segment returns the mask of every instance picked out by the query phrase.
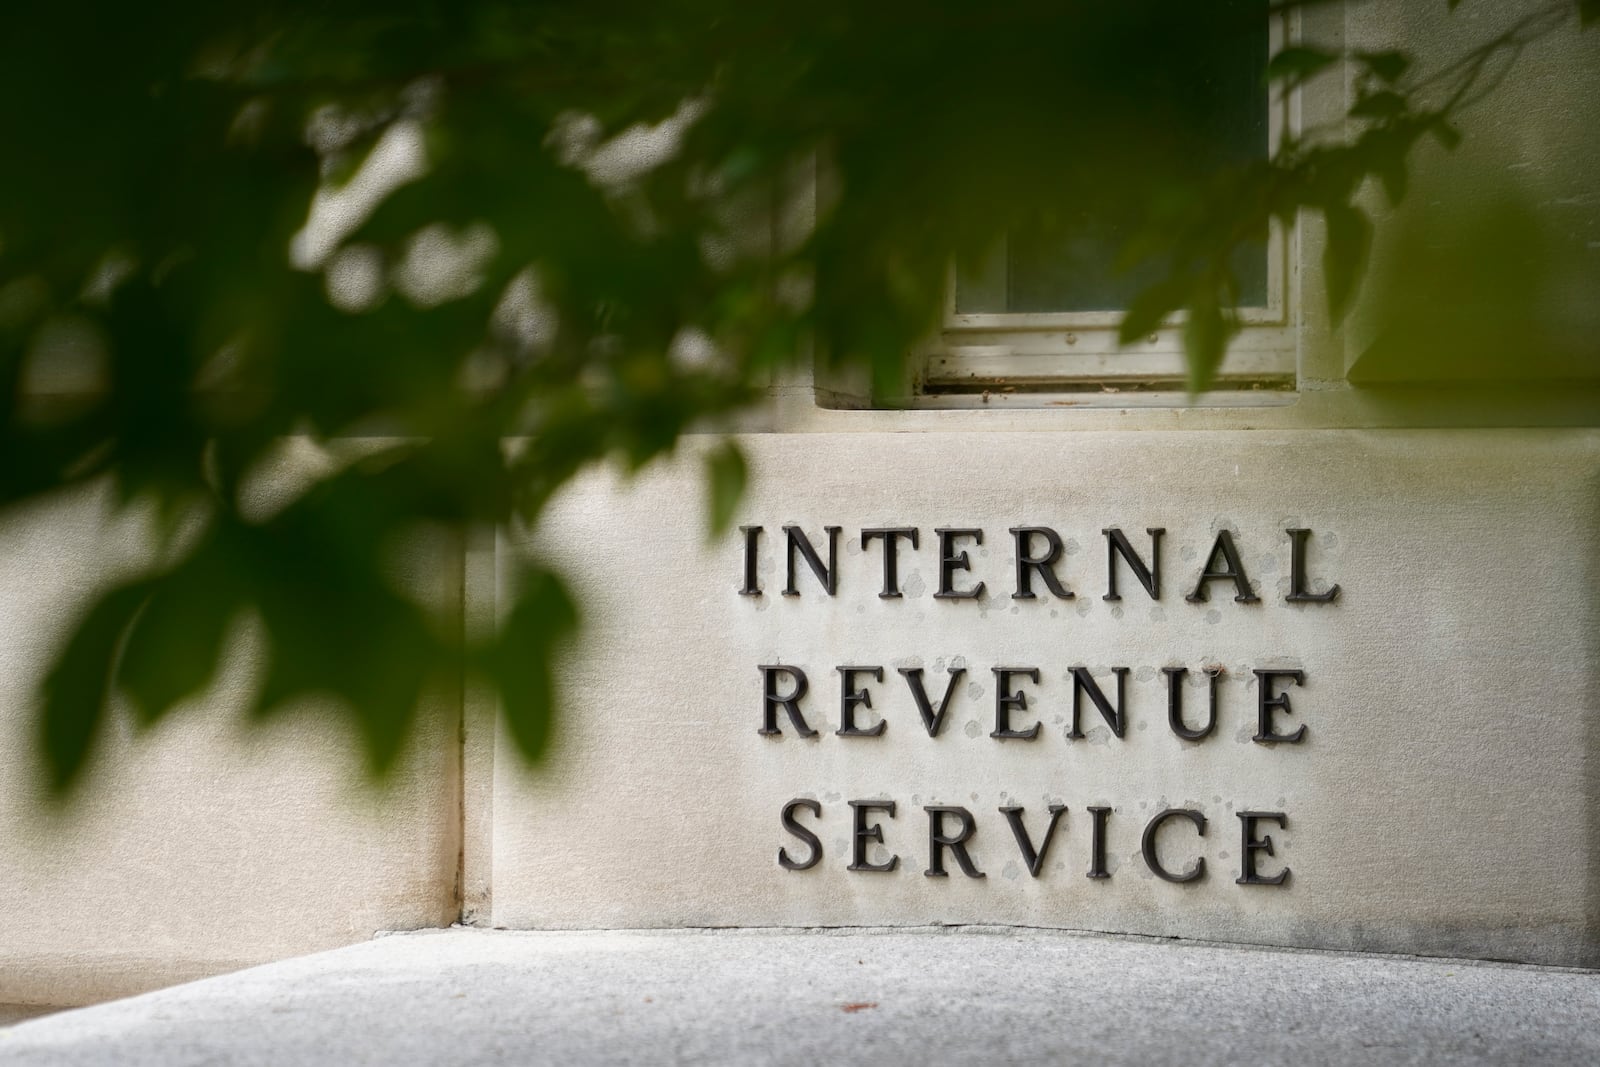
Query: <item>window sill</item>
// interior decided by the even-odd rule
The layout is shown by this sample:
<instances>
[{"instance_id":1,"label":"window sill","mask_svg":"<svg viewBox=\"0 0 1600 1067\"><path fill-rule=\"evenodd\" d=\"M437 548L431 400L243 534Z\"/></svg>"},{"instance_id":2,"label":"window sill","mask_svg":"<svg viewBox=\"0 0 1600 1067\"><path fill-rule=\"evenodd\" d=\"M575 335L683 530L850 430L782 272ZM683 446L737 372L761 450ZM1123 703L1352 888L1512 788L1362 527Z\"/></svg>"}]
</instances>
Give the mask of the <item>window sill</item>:
<instances>
[{"instance_id":1,"label":"window sill","mask_svg":"<svg viewBox=\"0 0 1600 1067\"><path fill-rule=\"evenodd\" d=\"M910 399L908 407L919 410L985 409L1008 410L1072 408L1076 409L1261 408L1290 406L1298 401L1299 395L1288 382L1257 382L1245 388L1218 389L1193 397L1180 387L1143 387L1112 385L1089 385L1080 389L1022 389L1002 386L970 391L925 392Z\"/></svg>"}]
</instances>

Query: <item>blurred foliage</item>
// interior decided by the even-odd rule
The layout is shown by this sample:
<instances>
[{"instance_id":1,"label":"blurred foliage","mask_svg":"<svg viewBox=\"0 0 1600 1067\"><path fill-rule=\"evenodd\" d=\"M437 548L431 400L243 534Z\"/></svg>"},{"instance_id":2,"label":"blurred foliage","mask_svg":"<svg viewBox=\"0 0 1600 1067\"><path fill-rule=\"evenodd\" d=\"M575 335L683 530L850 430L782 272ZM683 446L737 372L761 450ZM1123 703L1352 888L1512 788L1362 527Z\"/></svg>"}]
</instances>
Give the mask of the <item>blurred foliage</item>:
<instances>
[{"instance_id":1,"label":"blurred foliage","mask_svg":"<svg viewBox=\"0 0 1600 1067\"><path fill-rule=\"evenodd\" d=\"M1488 181L1478 196L1434 204L1429 212L1411 214L1392 230L1390 250L1373 266L1373 298L1359 334L1367 334L1348 376L1355 383L1576 381L1593 377L1600 326L1600 274L1591 251L1565 233L1514 184Z\"/></svg>"},{"instance_id":2,"label":"blurred foliage","mask_svg":"<svg viewBox=\"0 0 1600 1067\"><path fill-rule=\"evenodd\" d=\"M1073 204L1090 201L1147 221L1125 256L1161 278L1131 304L1121 334L1134 339L1181 311L1194 389L1206 387L1235 331L1233 250L1307 211L1327 223L1329 300L1336 315L1351 303L1371 235L1356 193L1369 176L1403 197L1411 151L1426 136L1454 143L1453 117L1479 90L1484 56L1598 11L1595 1L1553 3L1454 68L1418 76L1409 56L1288 47L1269 63L1273 93L1345 68L1356 78L1352 124L1284 139L1273 159L1202 167L1208 55L1267 15L1266 0L1030 0L984 5L841 0L781 5L675 0L160 3L127 5L62 1L9 9L0 51L0 503L14 506L73 485L110 482L122 507L150 507L165 523L166 547L147 568L99 596L69 638L45 683L41 730L50 779L61 790L78 778L117 692L149 724L209 684L233 621L254 616L267 648L257 716L307 694L334 694L354 719L376 770L396 759L430 681L470 674L499 692L510 737L531 758L548 742L554 650L575 629L578 611L556 575L530 562L497 633L469 634L453 613L421 603L394 574L394 553L430 531L537 520L552 494L586 464L610 458L633 470L671 449L681 433L747 405L775 371L803 358L870 367L878 383L899 381L904 354L938 319L949 263L978 260L1006 230L1071 223ZM255 484L287 436L378 441L273 509L259 506ZM707 460L713 521L729 521L747 474L731 444Z\"/></svg>"}]
</instances>

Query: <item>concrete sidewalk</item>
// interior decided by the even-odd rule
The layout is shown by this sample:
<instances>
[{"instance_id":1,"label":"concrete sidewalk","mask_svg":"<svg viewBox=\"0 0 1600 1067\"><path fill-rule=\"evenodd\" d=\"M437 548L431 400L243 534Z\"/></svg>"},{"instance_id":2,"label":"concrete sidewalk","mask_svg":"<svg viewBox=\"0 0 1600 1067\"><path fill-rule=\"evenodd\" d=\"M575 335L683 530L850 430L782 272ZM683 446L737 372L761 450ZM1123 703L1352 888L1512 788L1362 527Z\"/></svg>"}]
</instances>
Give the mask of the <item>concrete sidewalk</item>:
<instances>
[{"instance_id":1,"label":"concrete sidewalk","mask_svg":"<svg viewBox=\"0 0 1600 1067\"><path fill-rule=\"evenodd\" d=\"M522 933L458 929L397 935L0 1029L0 1062L17 1067L48 1064L256 1064L931 1063L1582 1063L1600 1063L1600 974L1509 965L1284 951L1103 937L1037 930L962 928L907 930Z\"/></svg>"}]
</instances>

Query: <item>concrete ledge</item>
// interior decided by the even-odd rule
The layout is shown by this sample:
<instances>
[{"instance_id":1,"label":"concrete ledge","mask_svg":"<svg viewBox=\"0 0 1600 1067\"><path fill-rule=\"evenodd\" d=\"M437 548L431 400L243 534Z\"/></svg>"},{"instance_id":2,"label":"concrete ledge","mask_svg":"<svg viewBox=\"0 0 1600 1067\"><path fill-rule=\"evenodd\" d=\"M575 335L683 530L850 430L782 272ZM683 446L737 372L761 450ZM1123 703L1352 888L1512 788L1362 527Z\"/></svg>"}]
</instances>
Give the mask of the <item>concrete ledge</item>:
<instances>
[{"instance_id":1,"label":"concrete ledge","mask_svg":"<svg viewBox=\"0 0 1600 1067\"><path fill-rule=\"evenodd\" d=\"M966 927L954 929L817 931L505 932L459 929L399 935L0 1029L0 1058L9 1064L235 1064L808 1063L926 1062L1267 1063L1591 1063L1600 1061L1600 975L1591 972L1481 963L1243 948L1185 942L1107 938L1041 930Z\"/></svg>"}]
</instances>

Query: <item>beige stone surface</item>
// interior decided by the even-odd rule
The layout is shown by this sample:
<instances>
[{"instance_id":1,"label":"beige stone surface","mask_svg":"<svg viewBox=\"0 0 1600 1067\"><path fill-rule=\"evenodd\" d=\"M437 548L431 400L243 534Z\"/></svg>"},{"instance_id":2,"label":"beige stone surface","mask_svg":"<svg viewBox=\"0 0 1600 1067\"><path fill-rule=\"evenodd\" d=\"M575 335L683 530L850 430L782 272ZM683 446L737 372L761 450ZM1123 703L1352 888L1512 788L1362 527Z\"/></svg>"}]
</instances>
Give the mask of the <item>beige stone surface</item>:
<instances>
[{"instance_id":1,"label":"beige stone surface","mask_svg":"<svg viewBox=\"0 0 1600 1067\"><path fill-rule=\"evenodd\" d=\"M114 722L83 797L63 815L38 803L32 710L35 687L56 639L86 606L90 592L148 549L151 529L139 520L110 521L105 497L87 493L10 518L0 526L0 1003L79 1004L369 938L375 931L442 925L454 919L460 816L454 695L446 695L405 763L383 791L365 788L356 740L307 707L252 733L242 712L254 681L249 635L242 629L217 685L144 736L134 735L125 716Z\"/></svg>"},{"instance_id":2,"label":"beige stone surface","mask_svg":"<svg viewBox=\"0 0 1600 1067\"><path fill-rule=\"evenodd\" d=\"M624 486L593 476L565 495L539 530L537 545L567 567L587 614L585 639L565 663L563 735L554 759L534 777L501 744L493 800L493 923L519 928L1010 923L1288 945L1599 964L1600 852L1592 753L1598 743L1596 578L1600 435L1593 431L1348 431L774 435L742 438L756 475L738 522L763 526L762 598L742 597L738 536L707 546L695 457ZM1076 599L1012 600L1011 525L1052 526L1066 543L1059 572ZM1163 666L1223 665L1216 733L1197 743L1169 731ZM824 525L841 525L838 596L828 598L800 563L800 597L782 597L781 525L794 523L820 543ZM820 737L761 737L761 663L802 666L812 682L802 707ZM966 806L977 821L969 849L985 879L925 877L931 804ZM1120 604L1104 602L1108 525L1147 549L1146 527L1164 527L1161 598L1152 602L1124 568ZM1085 666L1110 689L1112 667L1129 667L1125 738L1114 738L1086 699L1080 740L1069 740L1072 666ZM984 528L968 579L987 582L985 600L936 601L938 526ZM850 799L893 799L896 817L875 816L900 864L892 874L849 872ZM1258 745L1254 667L1304 670L1281 729L1307 728L1303 744ZM1261 603L1236 603L1222 582L1205 605L1185 602L1219 529L1232 530ZM1263 872L1294 871L1283 887L1238 885L1242 809L1287 813ZM1203 839L1184 821L1161 832L1158 851L1173 870L1204 855L1206 876L1188 885L1160 881L1142 860L1139 837L1151 815L1168 807L1197 809L1209 822ZM1037 741L993 740L996 665L1041 669L1017 725L1042 722ZM922 665L933 683L953 664L967 666L940 737L928 737L897 668ZM864 723L888 722L881 738L838 737L840 665L883 665ZM779 810L794 797L818 800L823 860L807 872L781 870L777 850L807 851L780 827ZM1022 805L1037 843L1051 802L1068 805L1041 876L1029 877L999 806ZM861 529L917 526L921 545L900 555L904 599L880 599L881 548L860 551ZM1338 581L1343 592L1332 605L1289 605L1289 527L1309 527L1312 588ZM1091 805L1110 806L1108 880L1088 880ZM502 582L523 543L513 535L502 544ZM1191 719L1204 713L1204 688L1184 693Z\"/></svg>"}]
</instances>

